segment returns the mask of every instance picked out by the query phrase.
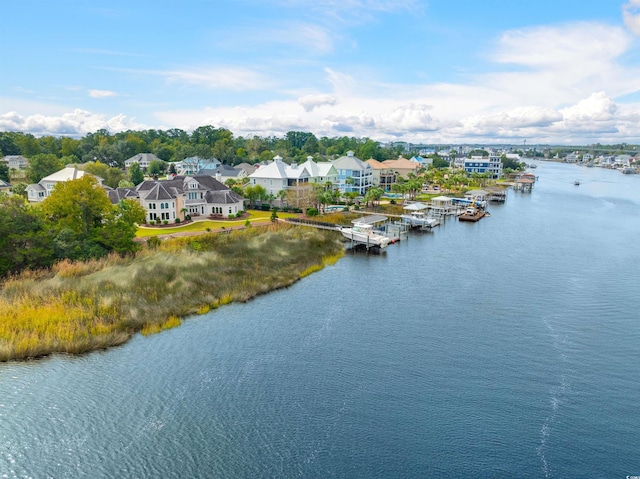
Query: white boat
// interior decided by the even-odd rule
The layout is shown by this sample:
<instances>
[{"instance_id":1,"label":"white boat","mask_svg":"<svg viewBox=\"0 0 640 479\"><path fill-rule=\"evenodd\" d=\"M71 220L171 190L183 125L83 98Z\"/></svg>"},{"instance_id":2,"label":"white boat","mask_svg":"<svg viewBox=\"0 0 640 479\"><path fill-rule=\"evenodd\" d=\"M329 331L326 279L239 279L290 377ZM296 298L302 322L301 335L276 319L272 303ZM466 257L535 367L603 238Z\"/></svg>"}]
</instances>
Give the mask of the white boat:
<instances>
[{"instance_id":1,"label":"white boat","mask_svg":"<svg viewBox=\"0 0 640 479\"><path fill-rule=\"evenodd\" d=\"M369 246L377 246L381 248L385 248L390 244L391 240L389 237L374 232L372 225L364 223L356 223L351 227L341 227L340 230L343 236L348 239Z\"/></svg>"},{"instance_id":2,"label":"white boat","mask_svg":"<svg viewBox=\"0 0 640 479\"><path fill-rule=\"evenodd\" d=\"M439 225L439 221L435 218L427 216L424 212L420 211L413 211L409 214L405 214L401 215L402 222L409 225L413 227L421 227L432 228Z\"/></svg>"}]
</instances>

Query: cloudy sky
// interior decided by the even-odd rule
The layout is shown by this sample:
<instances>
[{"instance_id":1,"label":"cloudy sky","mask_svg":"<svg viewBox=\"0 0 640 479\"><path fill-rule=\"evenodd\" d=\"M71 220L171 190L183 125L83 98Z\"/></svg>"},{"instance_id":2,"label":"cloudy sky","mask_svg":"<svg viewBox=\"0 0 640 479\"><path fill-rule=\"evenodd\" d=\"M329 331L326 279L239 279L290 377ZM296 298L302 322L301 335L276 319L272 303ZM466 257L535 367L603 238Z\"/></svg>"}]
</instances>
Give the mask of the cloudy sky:
<instances>
[{"instance_id":1,"label":"cloudy sky","mask_svg":"<svg viewBox=\"0 0 640 479\"><path fill-rule=\"evenodd\" d=\"M75 0L22 0L3 3L0 33L0 130L78 136L104 128L114 132L128 129L177 128L188 130L203 125L228 128L237 135L281 135L291 130L310 131L319 136L350 136L432 143L490 143L539 144L640 143L640 0L171 0L113 0L98 2Z\"/></svg>"}]
</instances>

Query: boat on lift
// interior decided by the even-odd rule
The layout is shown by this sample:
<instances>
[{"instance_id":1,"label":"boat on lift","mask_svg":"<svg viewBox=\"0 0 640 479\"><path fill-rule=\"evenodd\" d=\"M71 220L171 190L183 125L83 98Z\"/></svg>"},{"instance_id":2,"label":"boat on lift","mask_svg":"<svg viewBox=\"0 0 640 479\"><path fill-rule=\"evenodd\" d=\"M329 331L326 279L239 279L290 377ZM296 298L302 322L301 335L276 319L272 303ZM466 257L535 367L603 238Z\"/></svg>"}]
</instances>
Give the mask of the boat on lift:
<instances>
[{"instance_id":1,"label":"boat on lift","mask_svg":"<svg viewBox=\"0 0 640 479\"><path fill-rule=\"evenodd\" d=\"M365 223L355 222L352 227L338 227L343 236L351 241L366 245L367 247L374 246L385 248L392 242L390 238L374 231L372 225Z\"/></svg>"}]
</instances>

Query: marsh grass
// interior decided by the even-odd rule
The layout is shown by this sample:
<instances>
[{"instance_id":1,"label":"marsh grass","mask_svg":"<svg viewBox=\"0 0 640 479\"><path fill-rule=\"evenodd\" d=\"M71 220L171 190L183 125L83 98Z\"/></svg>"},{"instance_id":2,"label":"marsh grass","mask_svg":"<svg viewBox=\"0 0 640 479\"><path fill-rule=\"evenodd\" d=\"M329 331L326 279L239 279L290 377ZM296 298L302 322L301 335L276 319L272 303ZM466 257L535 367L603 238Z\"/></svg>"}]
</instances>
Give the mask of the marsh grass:
<instances>
[{"instance_id":1,"label":"marsh grass","mask_svg":"<svg viewBox=\"0 0 640 479\"><path fill-rule=\"evenodd\" d=\"M328 264L334 264L344 251L337 233L286 225L271 225L263 228L253 228L226 234L208 234L190 238L179 238L163 241L153 249L144 249L134 257L122 258L115 256L84 263L62 262L50 270L26 273L6 280L0 289L0 361L42 356L56 352L76 354L121 344L137 332L152 334L179 325L179 318L194 314L203 314L232 302L243 302L274 289L285 287Z\"/></svg>"}]
</instances>

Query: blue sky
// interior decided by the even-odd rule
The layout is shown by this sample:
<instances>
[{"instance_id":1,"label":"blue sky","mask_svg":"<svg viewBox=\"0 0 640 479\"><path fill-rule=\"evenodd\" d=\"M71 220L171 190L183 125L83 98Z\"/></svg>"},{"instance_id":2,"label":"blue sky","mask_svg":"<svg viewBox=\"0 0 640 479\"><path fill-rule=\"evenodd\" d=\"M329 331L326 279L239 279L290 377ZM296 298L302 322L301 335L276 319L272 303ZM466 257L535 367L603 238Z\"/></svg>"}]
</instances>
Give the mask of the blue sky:
<instances>
[{"instance_id":1,"label":"blue sky","mask_svg":"<svg viewBox=\"0 0 640 479\"><path fill-rule=\"evenodd\" d=\"M44 134L79 136L104 128L114 131L152 128L189 130L205 124L228 128L237 135L281 135L291 130L311 131L319 136L366 136L380 141L397 140L432 143L537 143L574 144L640 142L640 0L429 0L238 0L231 2L196 0L171 1L115 0L100 3L75 0L4 2L0 30L0 129Z\"/></svg>"}]
</instances>

